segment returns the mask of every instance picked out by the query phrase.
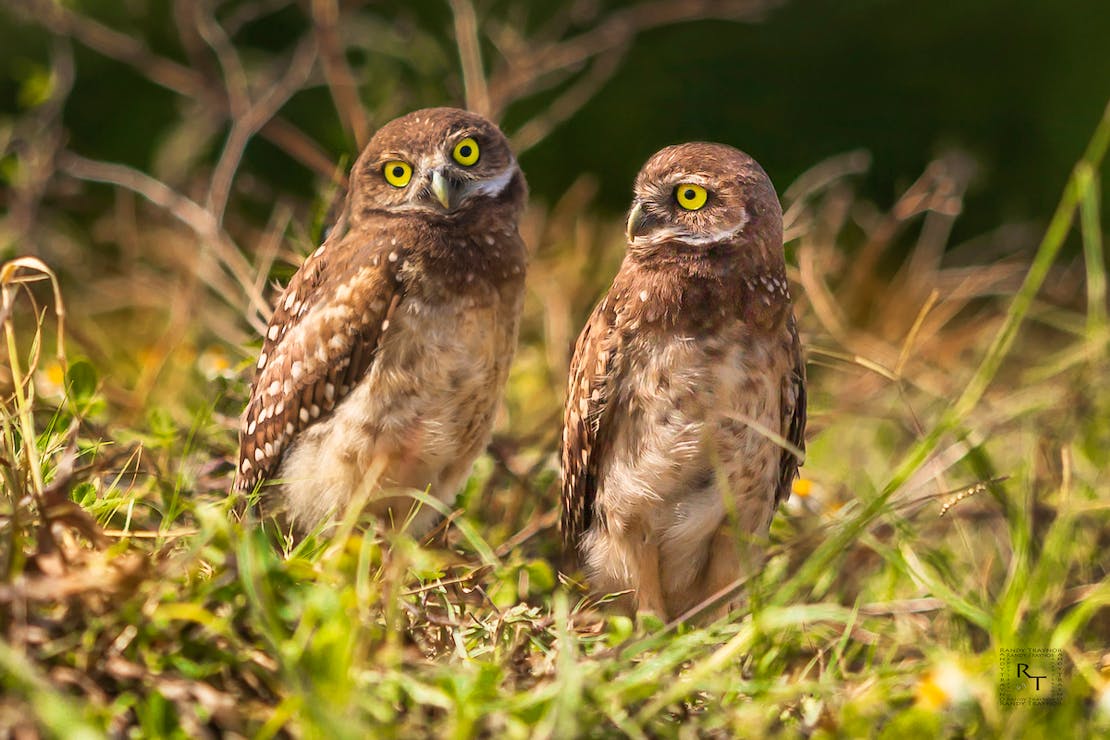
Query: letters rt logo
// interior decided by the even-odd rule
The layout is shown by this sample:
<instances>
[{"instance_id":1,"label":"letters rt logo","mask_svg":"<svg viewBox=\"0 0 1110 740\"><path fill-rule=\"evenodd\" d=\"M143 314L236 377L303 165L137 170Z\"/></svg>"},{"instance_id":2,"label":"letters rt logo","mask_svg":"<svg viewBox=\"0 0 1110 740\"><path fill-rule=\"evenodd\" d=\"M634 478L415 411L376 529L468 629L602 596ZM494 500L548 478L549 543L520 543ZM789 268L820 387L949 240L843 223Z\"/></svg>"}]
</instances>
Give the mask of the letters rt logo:
<instances>
[{"instance_id":1,"label":"letters rt logo","mask_svg":"<svg viewBox=\"0 0 1110 740\"><path fill-rule=\"evenodd\" d=\"M1029 664L1019 662L1017 665L1017 678L1019 679L1024 676L1026 678L1033 679L1035 682L1035 690L1039 692L1041 688L1040 680L1048 678L1047 674L1039 675L1033 675L1029 673Z\"/></svg>"},{"instance_id":2,"label":"letters rt logo","mask_svg":"<svg viewBox=\"0 0 1110 740\"><path fill-rule=\"evenodd\" d=\"M1064 698L1064 656L1062 650L1045 648L1001 648L999 652L1000 663L999 684L999 703L1004 706L1047 704L1059 704Z\"/></svg>"}]
</instances>

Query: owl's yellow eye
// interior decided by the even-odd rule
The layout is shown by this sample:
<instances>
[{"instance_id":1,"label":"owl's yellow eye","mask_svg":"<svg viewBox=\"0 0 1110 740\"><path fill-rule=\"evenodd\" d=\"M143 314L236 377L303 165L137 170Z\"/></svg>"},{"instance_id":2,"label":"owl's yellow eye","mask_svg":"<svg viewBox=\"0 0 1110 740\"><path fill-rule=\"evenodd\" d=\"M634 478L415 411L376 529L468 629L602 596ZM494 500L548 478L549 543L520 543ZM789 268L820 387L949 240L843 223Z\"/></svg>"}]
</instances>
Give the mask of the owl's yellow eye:
<instances>
[{"instance_id":1,"label":"owl's yellow eye","mask_svg":"<svg viewBox=\"0 0 1110 740\"><path fill-rule=\"evenodd\" d=\"M689 211L695 211L701 209L706 203L708 198L708 194L705 188L699 185L691 183L684 183L678 185L675 190L675 199L681 207Z\"/></svg>"},{"instance_id":2,"label":"owl's yellow eye","mask_svg":"<svg viewBox=\"0 0 1110 740\"><path fill-rule=\"evenodd\" d=\"M462 165L467 167L472 166L477 163L480 154L479 147L474 138L468 137L458 142L453 149L452 155L455 161Z\"/></svg>"},{"instance_id":3,"label":"owl's yellow eye","mask_svg":"<svg viewBox=\"0 0 1110 740\"><path fill-rule=\"evenodd\" d=\"M398 188L403 188L410 182L412 175L412 168L408 163L398 160L393 160L385 163L383 167L383 174L388 183Z\"/></svg>"}]
</instances>

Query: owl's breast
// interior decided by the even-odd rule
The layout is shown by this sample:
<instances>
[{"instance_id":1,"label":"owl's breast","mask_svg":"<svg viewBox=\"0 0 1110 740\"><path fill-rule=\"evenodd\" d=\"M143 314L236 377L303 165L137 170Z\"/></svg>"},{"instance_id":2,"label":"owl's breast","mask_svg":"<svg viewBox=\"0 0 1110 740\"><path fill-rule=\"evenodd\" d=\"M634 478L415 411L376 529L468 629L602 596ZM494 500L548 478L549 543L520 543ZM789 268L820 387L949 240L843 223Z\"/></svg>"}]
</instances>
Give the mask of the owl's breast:
<instances>
[{"instance_id":1,"label":"owl's breast","mask_svg":"<svg viewBox=\"0 0 1110 740\"><path fill-rule=\"evenodd\" d=\"M429 300L411 296L402 302L383 337L376 361L368 377L370 415L379 421L382 431L400 433L414 425L423 428L427 434L453 439L474 416L483 414L495 399L497 391L498 352L503 343L503 335L510 330L511 317L503 316L495 296L487 295Z\"/></svg>"},{"instance_id":2,"label":"owl's breast","mask_svg":"<svg viewBox=\"0 0 1110 740\"><path fill-rule=\"evenodd\" d=\"M703 533L723 516L726 507L719 484L726 481L729 495L746 496L749 483L772 496L779 447L761 430L780 430L779 389L783 370L773 346L733 325L711 336L694 337L675 335L664 340L641 338L629 344L625 375L610 453L602 471L599 495L605 510L626 520L617 526L640 520L654 522L650 528L669 530L675 537L683 528ZM760 522L765 514L752 512Z\"/></svg>"}]
</instances>

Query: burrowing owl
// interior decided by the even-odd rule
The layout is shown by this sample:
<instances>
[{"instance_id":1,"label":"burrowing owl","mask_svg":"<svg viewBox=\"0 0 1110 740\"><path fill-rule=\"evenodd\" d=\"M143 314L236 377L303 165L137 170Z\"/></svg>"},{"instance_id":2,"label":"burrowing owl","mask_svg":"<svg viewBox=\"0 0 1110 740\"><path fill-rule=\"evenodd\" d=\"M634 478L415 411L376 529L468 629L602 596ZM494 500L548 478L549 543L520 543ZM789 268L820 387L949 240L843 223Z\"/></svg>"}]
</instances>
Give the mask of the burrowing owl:
<instances>
[{"instance_id":1,"label":"burrowing owl","mask_svg":"<svg viewBox=\"0 0 1110 740\"><path fill-rule=\"evenodd\" d=\"M501 131L484 118L458 109L437 108L416 111L390 122L376 133L351 170L349 193L341 223L303 264L279 298L259 356L250 399L241 419L237 490L246 491L269 479L277 488L264 488L261 498L267 509L282 508L302 534L344 512L353 500L370 502L367 508L400 526L414 502L404 489L430 490L437 499L450 501L488 441L495 411L515 348L527 257L516 225L527 196L525 179ZM436 515L426 506L410 521L410 532L425 531Z\"/></svg>"},{"instance_id":2,"label":"burrowing owl","mask_svg":"<svg viewBox=\"0 0 1110 740\"><path fill-rule=\"evenodd\" d=\"M804 450L805 372L785 273L781 207L769 178L752 158L730 147L706 142L667 147L650 158L638 175L627 230L627 254L609 292L594 311L579 338L571 367L564 427L562 528L568 543L575 545L593 588L600 593L633 590L635 607L673 619L758 567L763 539L778 504L788 496Z\"/></svg>"}]
</instances>

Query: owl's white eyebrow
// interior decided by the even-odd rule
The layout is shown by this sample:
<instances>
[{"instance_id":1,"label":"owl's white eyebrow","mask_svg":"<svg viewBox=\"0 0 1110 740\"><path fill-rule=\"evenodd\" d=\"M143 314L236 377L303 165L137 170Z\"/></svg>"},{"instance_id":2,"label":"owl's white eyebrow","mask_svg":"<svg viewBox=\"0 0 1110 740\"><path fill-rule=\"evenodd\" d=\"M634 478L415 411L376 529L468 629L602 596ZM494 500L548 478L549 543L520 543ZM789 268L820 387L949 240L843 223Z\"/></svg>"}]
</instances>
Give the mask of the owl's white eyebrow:
<instances>
[{"instance_id":1,"label":"owl's white eyebrow","mask_svg":"<svg viewBox=\"0 0 1110 740\"><path fill-rule=\"evenodd\" d=\"M470 192L475 195L496 196L501 194L511 181L517 169L517 163L514 157L503 170L495 176L491 178L479 181L473 186Z\"/></svg>"},{"instance_id":2,"label":"owl's white eyebrow","mask_svg":"<svg viewBox=\"0 0 1110 740\"><path fill-rule=\"evenodd\" d=\"M685 244L703 246L731 240L741 233L750 219L746 210L742 208L740 221L732 226L720 229L704 234L694 234L685 228L677 226L671 226L657 231L649 235L637 237L630 243L635 246L660 244L669 241L679 241Z\"/></svg>"},{"instance_id":3,"label":"owl's white eyebrow","mask_svg":"<svg viewBox=\"0 0 1110 740\"><path fill-rule=\"evenodd\" d=\"M700 185L709 189L711 182L709 178L695 174L682 174L674 177L670 187L674 188L684 184L695 184Z\"/></svg>"}]
</instances>

